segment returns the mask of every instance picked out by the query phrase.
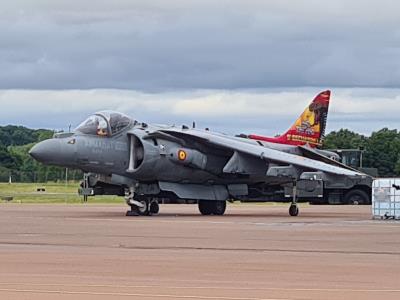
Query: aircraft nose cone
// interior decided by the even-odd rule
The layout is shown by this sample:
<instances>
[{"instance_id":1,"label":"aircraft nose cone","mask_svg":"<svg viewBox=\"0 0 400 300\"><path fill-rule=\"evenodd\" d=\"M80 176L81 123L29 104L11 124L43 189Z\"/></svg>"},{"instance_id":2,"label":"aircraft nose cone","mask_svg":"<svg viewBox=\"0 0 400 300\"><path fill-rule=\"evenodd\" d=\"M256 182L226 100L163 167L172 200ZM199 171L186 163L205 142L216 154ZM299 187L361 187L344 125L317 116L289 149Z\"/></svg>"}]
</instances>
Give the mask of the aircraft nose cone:
<instances>
[{"instance_id":1,"label":"aircraft nose cone","mask_svg":"<svg viewBox=\"0 0 400 300\"><path fill-rule=\"evenodd\" d=\"M66 143L62 143L61 139L50 139L41 142L35 145L28 153L36 160L42 163L63 166L67 166L73 162L75 154L75 149L73 146Z\"/></svg>"},{"instance_id":2,"label":"aircraft nose cone","mask_svg":"<svg viewBox=\"0 0 400 300\"><path fill-rule=\"evenodd\" d=\"M29 152L30 155L35 159L41 162L47 162L53 161L59 152L60 148L59 141L54 139L50 139L41 142L35 145Z\"/></svg>"}]
</instances>

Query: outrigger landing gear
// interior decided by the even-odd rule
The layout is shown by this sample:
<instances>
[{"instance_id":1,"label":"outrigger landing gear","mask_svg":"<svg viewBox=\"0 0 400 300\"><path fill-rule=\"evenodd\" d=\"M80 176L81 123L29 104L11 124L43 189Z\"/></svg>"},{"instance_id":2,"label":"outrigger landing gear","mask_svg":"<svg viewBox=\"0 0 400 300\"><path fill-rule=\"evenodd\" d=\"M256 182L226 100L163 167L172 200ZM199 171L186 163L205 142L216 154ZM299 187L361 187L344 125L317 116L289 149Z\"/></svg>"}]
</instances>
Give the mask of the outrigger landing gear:
<instances>
[{"instance_id":1,"label":"outrigger landing gear","mask_svg":"<svg viewBox=\"0 0 400 300\"><path fill-rule=\"evenodd\" d=\"M83 190L87 191L89 188L89 175L88 173L84 173L83 180L81 184L81 186L82 190ZM83 202L86 203L88 202L88 197L87 193L83 193Z\"/></svg>"},{"instance_id":2,"label":"outrigger landing gear","mask_svg":"<svg viewBox=\"0 0 400 300\"><path fill-rule=\"evenodd\" d=\"M126 216L149 216L154 214L158 214L159 210L159 205L156 199L144 196L139 196L135 194L133 189L131 188L126 194L125 198L127 203L131 208L131 210L127 211Z\"/></svg>"},{"instance_id":3,"label":"outrigger landing gear","mask_svg":"<svg viewBox=\"0 0 400 300\"><path fill-rule=\"evenodd\" d=\"M298 216L299 212L299 209L297 203L297 183L296 179L293 183L293 195L291 204L289 208L289 215L292 216Z\"/></svg>"},{"instance_id":4,"label":"outrigger landing gear","mask_svg":"<svg viewBox=\"0 0 400 300\"><path fill-rule=\"evenodd\" d=\"M299 212L298 205L296 204L291 204L289 210L289 215L292 216L298 216Z\"/></svg>"}]
</instances>

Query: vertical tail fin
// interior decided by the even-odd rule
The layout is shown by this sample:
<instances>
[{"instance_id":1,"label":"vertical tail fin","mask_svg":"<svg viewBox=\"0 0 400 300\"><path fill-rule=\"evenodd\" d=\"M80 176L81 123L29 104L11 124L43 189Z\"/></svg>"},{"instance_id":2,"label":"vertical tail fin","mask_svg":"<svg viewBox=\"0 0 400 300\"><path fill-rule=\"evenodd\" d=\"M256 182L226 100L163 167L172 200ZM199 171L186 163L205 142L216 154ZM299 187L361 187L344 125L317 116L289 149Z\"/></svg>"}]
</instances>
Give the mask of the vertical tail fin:
<instances>
[{"instance_id":1,"label":"vertical tail fin","mask_svg":"<svg viewBox=\"0 0 400 300\"><path fill-rule=\"evenodd\" d=\"M304 111L301 115L289 129L285 134L280 136L289 142L294 142L294 144L309 144L312 146L317 146L321 144L325 135L325 132L331 91L327 90L317 95L311 103Z\"/></svg>"},{"instance_id":2,"label":"vertical tail fin","mask_svg":"<svg viewBox=\"0 0 400 300\"><path fill-rule=\"evenodd\" d=\"M322 92L316 96L310 104L285 134L274 138L265 137L254 135L248 136L252 139L264 140L269 142L293 145L303 145L308 144L313 147L317 147L322 143L325 133L328 111L331 91L327 90Z\"/></svg>"}]
</instances>

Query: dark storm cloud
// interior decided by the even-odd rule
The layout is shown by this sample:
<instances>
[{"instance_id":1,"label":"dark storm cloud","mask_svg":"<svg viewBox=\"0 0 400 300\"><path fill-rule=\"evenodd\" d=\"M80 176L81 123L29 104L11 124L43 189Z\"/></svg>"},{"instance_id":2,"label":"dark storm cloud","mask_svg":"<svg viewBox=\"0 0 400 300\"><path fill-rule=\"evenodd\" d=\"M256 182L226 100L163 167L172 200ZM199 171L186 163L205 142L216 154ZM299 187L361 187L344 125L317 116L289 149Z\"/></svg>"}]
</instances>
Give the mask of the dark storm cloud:
<instances>
[{"instance_id":1,"label":"dark storm cloud","mask_svg":"<svg viewBox=\"0 0 400 300\"><path fill-rule=\"evenodd\" d=\"M400 4L396 1L336 1L332 3L323 1L108 1L17 1L0 4L0 89L55 89L118 88L140 90L151 92L178 89L232 89L295 86L365 86L391 87L400 85Z\"/></svg>"},{"instance_id":2,"label":"dark storm cloud","mask_svg":"<svg viewBox=\"0 0 400 300\"><path fill-rule=\"evenodd\" d=\"M17 124L36 128L67 129L70 123L74 128L88 116L96 111L108 109L123 112L138 120L149 123L180 124L190 125L195 120L198 128L208 127L213 130L229 133L258 133L272 136L285 131L295 120L320 90L316 88L285 88L281 90L275 88L260 90L213 90L181 91L154 93L146 93L129 90L104 89L88 90L0 90L0 103L3 109L0 110L0 125ZM361 133L368 134L384 127L400 128L400 120L397 115L400 110L400 89L374 88L334 88L332 94L327 131L345 128Z\"/></svg>"}]
</instances>

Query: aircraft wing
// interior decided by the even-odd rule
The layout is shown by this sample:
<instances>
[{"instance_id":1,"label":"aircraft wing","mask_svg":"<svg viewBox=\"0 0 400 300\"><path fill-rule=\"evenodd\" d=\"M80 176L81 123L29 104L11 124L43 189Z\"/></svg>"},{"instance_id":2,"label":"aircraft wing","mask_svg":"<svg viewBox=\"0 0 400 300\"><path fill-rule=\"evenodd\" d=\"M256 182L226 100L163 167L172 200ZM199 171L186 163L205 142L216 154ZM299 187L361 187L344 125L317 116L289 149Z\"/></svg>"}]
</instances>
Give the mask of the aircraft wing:
<instances>
[{"instance_id":1,"label":"aircraft wing","mask_svg":"<svg viewBox=\"0 0 400 300\"><path fill-rule=\"evenodd\" d=\"M255 142L225 135L224 134L214 133L193 129L166 129L164 130L160 130L160 132L185 140L195 140L202 143L243 153L256 157L268 162L279 163L286 165L291 165L307 169L315 170L337 175L356 176L366 176L363 173L328 164L320 161L276 150L259 145ZM152 133L157 135L157 132Z\"/></svg>"},{"instance_id":2,"label":"aircraft wing","mask_svg":"<svg viewBox=\"0 0 400 300\"><path fill-rule=\"evenodd\" d=\"M357 172L359 171L357 169L340 162L332 159L319 153L313 148L305 146L298 146L301 150L304 156L308 158L318 160L322 162L324 162L328 164L333 165L350 170ZM369 176L370 175L364 174L365 175Z\"/></svg>"}]
</instances>

